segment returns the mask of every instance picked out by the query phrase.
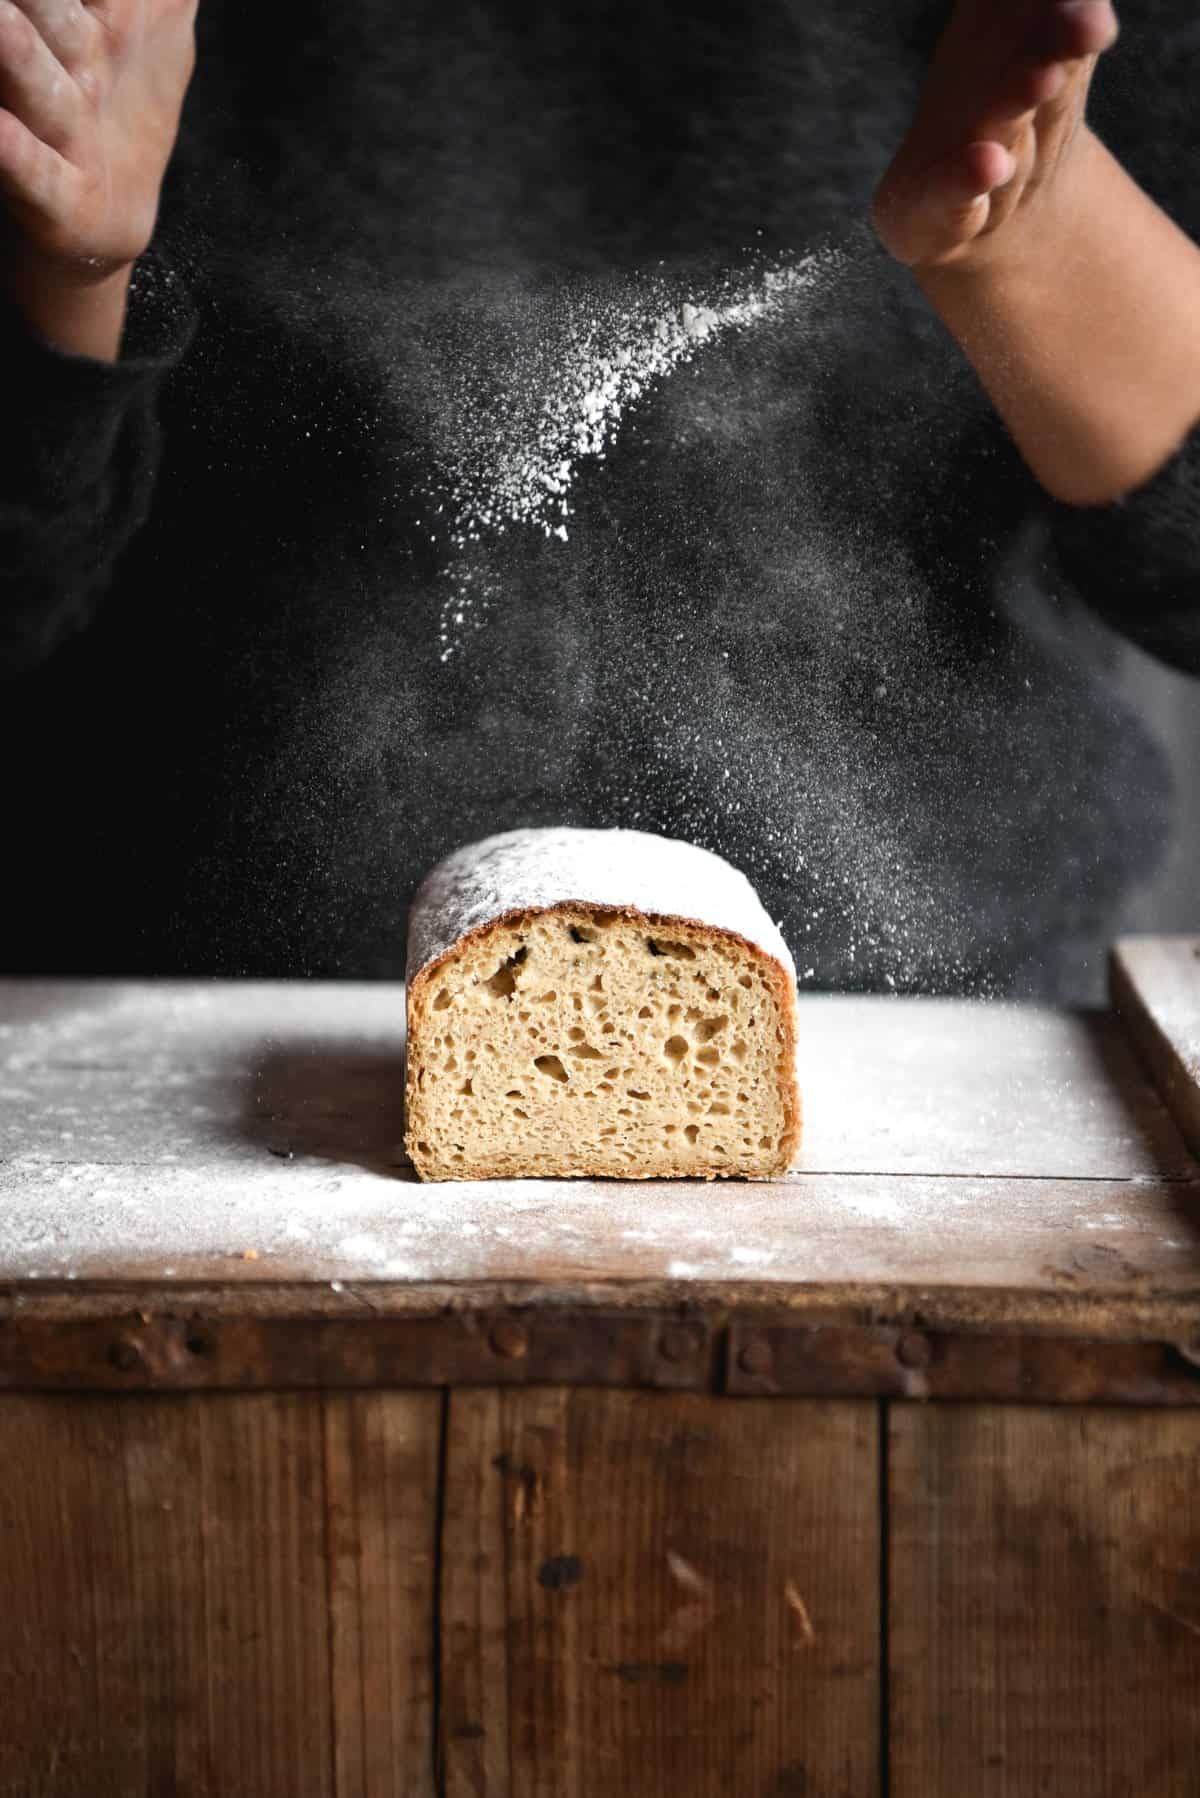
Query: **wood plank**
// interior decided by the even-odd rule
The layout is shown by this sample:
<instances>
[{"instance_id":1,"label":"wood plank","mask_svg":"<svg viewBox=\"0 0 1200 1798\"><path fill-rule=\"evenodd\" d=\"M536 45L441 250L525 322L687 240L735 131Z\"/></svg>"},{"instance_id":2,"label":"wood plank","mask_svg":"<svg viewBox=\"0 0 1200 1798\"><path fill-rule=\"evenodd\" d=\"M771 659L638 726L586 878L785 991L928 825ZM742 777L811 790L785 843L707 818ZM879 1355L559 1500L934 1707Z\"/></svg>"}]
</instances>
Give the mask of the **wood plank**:
<instances>
[{"instance_id":1,"label":"wood plank","mask_svg":"<svg viewBox=\"0 0 1200 1798\"><path fill-rule=\"evenodd\" d=\"M209 1769L197 1763L195 1715L208 1714L201 1548L201 1489L196 1473L195 1411L191 1402L151 1399L137 1403L64 1399L6 1399L0 1409L0 1590L4 1595L4 1624L0 1634L0 1792L7 1798L118 1798L167 1790L211 1791Z\"/></svg>"},{"instance_id":2,"label":"wood plank","mask_svg":"<svg viewBox=\"0 0 1200 1798\"><path fill-rule=\"evenodd\" d=\"M438 1397L338 1398L271 1394L163 1399L5 1398L0 1405L0 1588L5 1594L5 1628L0 1634L0 1793L6 1798L154 1798L169 1790L207 1798L242 1792L265 1798L432 1792L429 1693L411 1667L412 1640L427 1640L432 1582L429 1548L435 1510ZM400 1479L381 1514L378 1478L380 1457ZM406 1562L406 1549L424 1530L424 1561ZM369 1667L388 1637L392 1656ZM381 1770L380 1754L408 1755ZM361 1596L350 1585L356 1564Z\"/></svg>"},{"instance_id":3,"label":"wood plank","mask_svg":"<svg viewBox=\"0 0 1200 1798\"><path fill-rule=\"evenodd\" d=\"M325 1466L334 1722L334 1786L339 1798L433 1798L434 1627L438 1473L443 1405L442 1395L391 1392L325 1397Z\"/></svg>"},{"instance_id":4,"label":"wood plank","mask_svg":"<svg viewBox=\"0 0 1200 1798\"><path fill-rule=\"evenodd\" d=\"M273 983L7 983L0 993L0 1282L20 1282L23 1302L51 1281L86 1288L134 1288L246 1287L248 1309L273 1305L267 1286L309 1287L313 1315L330 1309L338 1288L357 1287L354 1305L437 1307L425 1289L518 1288L611 1305L614 1289L638 1287L654 1301L789 1303L793 1294L872 1305L899 1290L950 1295L960 1304L1004 1292L1052 1298L1104 1291L1127 1306L1196 1292L1200 1241L1199 1169L1113 1020L1028 1008L940 1000L806 999L803 1008L808 1131L804 1167L784 1181L717 1184L529 1181L418 1185L397 1159L403 997L397 987Z\"/></svg>"},{"instance_id":5,"label":"wood plank","mask_svg":"<svg viewBox=\"0 0 1200 1798\"><path fill-rule=\"evenodd\" d=\"M1114 1011L1127 1029L1187 1144L1200 1157L1200 937L1127 938L1117 944L1110 959L1110 987Z\"/></svg>"},{"instance_id":6,"label":"wood plank","mask_svg":"<svg viewBox=\"0 0 1200 1798\"><path fill-rule=\"evenodd\" d=\"M453 1393L447 1439L447 1504L443 1554L442 1738L448 1798L612 1798L613 1793L661 1794L822 1793L831 1798L867 1798L878 1791L878 1412L871 1404L747 1400L735 1406L706 1396L541 1390Z\"/></svg>"},{"instance_id":7,"label":"wood plank","mask_svg":"<svg viewBox=\"0 0 1200 1798\"><path fill-rule=\"evenodd\" d=\"M1194 1798L1200 1764L1200 1415L998 1407L892 1407L889 1422L889 1601L890 1771L893 1798L1022 1798L1041 1791L1062 1798L1153 1794L1155 1798Z\"/></svg>"}]
</instances>

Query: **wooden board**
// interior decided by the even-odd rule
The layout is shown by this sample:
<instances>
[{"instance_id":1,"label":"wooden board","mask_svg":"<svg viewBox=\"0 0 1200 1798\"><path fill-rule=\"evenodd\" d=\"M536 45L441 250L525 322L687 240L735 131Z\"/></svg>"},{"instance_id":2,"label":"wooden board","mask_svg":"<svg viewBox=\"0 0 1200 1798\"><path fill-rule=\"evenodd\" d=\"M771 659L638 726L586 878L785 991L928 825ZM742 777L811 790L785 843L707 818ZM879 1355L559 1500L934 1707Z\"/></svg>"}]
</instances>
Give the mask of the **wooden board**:
<instances>
[{"instance_id":1,"label":"wooden board","mask_svg":"<svg viewBox=\"0 0 1200 1798\"><path fill-rule=\"evenodd\" d=\"M432 1793L431 1633L440 1397L394 1393L125 1399L7 1396L0 1406L0 1578L5 1621L0 1637L0 1795L4 1798L127 1798L175 1791L193 1798L327 1798L421 1798Z\"/></svg>"},{"instance_id":2,"label":"wooden board","mask_svg":"<svg viewBox=\"0 0 1200 1798\"><path fill-rule=\"evenodd\" d=\"M889 1423L889 1767L892 1798L1022 1798L1039 1792L1070 1798L1143 1794L1157 1798L1195 1798L1200 1774L1200 1415L974 1406L891 1407Z\"/></svg>"},{"instance_id":3,"label":"wooden board","mask_svg":"<svg viewBox=\"0 0 1200 1798\"><path fill-rule=\"evenodd\" d=\"M873 1304L899 1289L956 1295L963 1305L990 1293L1052 1298L1104 1291L1136 1302L1196 1294L1200 1236L1198 1167L1116 1023L1102 1016L943 1000L803 999L801 1068L808 1128L800 1168L786 1180L754 1183L500 1182L419 1186L400 1152L403 993L391 985L8 982L0 984L0 1283L20 1283L23 1303L50 1285L73 1291L202 1286L270 1305L269 1288L309 1289L313 1307L430 1305L447 1286L467 1294L508 1286L592 1305L625 1290L762 1304L842 1294Z\"/></svg>"},{"instance_id":4,"label":"wooden board","mask_svg":"<svg viewBox=\"0 0 1200 1798\"><path fill-rule=\"evenodd\" d=\"M728 1798L731 1793L870 1798L879 1788L878 1411L871 1403L723 1401L703 1396L543 1391L454 1393L450 1401L442 1578L442 1739L446 1798L678 1798Z\"/></svg>"},{"instance_id":5,"label":"wooden board","mask_svg":"<svg viewBox=\"0 0 1200 1798\"><path fill-rule=\"evenodd\" d=\"M1116 946L1110 962L1110 986L1114 1010L1127 1030L1191 1151L1200 1157L1200 937L1127 938Z\"/></svg>"}]
</instances>

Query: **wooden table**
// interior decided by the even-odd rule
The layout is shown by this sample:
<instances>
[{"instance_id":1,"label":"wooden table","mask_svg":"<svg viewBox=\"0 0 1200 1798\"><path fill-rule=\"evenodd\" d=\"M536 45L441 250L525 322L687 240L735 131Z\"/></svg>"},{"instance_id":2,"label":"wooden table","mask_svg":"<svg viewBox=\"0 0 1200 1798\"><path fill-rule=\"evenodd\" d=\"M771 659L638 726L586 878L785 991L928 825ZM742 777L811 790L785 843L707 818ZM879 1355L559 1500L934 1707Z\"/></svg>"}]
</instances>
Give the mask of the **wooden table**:
<instances>
[{"instance_id":1,"label":"wooden table","mask_svg":"<svg viewBox=\"0 0 1200 1798\"><path fill-rule=\"evenodd\" d=\"M784 1182L718 1185L544 1182L419 1186L400 1150L402 992L387 986L0 983L0 1793L18 1798L428 1798L677 1798L995 1798L1196 1798L1200 1775L1200 945L1179 938L1122 945L1109 1015L919 999L802 1000L806 1138L801 1166Z\"/></svg>"}]
</instances>

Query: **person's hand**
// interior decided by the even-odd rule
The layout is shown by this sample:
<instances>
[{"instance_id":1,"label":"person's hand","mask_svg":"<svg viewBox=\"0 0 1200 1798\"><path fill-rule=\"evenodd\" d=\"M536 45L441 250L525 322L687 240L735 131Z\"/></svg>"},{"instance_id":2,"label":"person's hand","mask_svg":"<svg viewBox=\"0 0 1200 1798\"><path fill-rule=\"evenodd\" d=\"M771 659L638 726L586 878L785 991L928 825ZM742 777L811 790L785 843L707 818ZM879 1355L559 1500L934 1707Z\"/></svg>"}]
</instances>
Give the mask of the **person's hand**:
<instances>
[{"instance_id":1,"label":"person's hand","mask_svg":"<svg viewBox=\"0 0 1200 1798\"><path fill-rule=\"evenodd\" d=\"M893 257L917 271L984 263L1007 250L1022 228L1066 182L1087 132L1084 120L1087 93L1098 56L1116 41L1118 26L1111 0L960 0L935 51L913 125L875 192L871 223Z\"/></svg>"},{"instance_id":2,"label":"person's hand","mask_svg":"<svg viewBox=\"0 0 1200 1798\"><path fill-rule=\"evenodd\" d=\"M114 299L118 340L129 270L149 244L154 228L163 176L177 133L182 104L194 63L195 0L0 0L0 195L8 225L0 251L7 288L34 324L69 347L96 354L115 353L112 332Z\"/></svg>"}]
</instances>

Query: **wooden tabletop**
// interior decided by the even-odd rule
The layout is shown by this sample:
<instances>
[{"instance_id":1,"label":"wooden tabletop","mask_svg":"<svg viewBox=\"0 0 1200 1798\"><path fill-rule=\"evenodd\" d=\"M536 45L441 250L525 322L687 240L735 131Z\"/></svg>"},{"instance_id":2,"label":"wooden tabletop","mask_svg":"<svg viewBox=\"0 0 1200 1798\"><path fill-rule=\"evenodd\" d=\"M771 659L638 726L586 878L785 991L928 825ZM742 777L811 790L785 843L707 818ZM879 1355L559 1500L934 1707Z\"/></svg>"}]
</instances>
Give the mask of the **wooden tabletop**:
<instances>
[{"instance_id":1,"label":"wooden tabletop","mask_svg":"<svg viewBox=\"0 0 1200 1798\"><path fill-rule=\"evenodd\" d=\"M431 1304L484 1302L500 1290L608 1305L636 1297L796 1306L934 1293L957 1315L1155 1314L1200 1321L1200 1164L1186 1141L1189 1035L1200 1016L1200 962L1185 942L1126 946L1122 1016L947 999L802 997L800 1058L807 1126L799 1165L786 1179L749 1183L539 1181L418 1184L402 1151L403 989L391 984L0 981L0 1283L8 1304L83 1304L89 1295L199 1288L221 1308L303 1302L317 1309L420 1309ZM1173 998L1157 1049L1129 1021L1135 995L1157 978ZM1177 1063L1172 1111L1147 1067L1168 1051ZM1188 957L1195 974L1192 999L1176 990Z\"/></svg>"}]
</instances>

